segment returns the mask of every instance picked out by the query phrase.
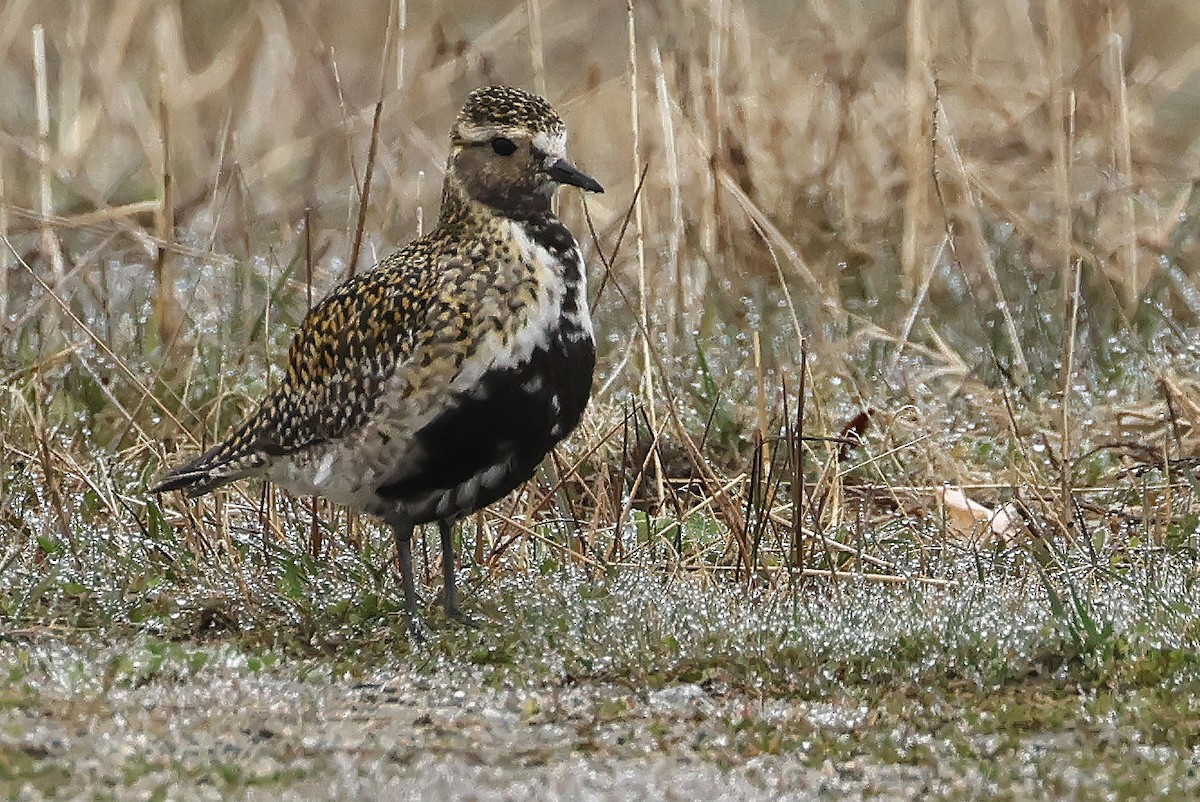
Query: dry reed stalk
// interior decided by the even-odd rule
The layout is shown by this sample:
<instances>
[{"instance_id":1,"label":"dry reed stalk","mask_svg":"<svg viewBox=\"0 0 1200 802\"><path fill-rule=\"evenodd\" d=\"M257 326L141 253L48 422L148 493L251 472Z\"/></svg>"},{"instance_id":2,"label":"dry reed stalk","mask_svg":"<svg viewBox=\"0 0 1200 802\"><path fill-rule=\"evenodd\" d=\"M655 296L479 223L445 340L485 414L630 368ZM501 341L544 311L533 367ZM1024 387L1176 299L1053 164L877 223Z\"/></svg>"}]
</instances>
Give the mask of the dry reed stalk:
<instances>
[{"instance_id":1,"label":"dry reed stalk","mask_svg":"<svg viewBox=\"0 0 1200 802\"><path fill-rule=\"evenodd\" d=\"M62 489L62 474L55 466L55 458L52 454L50 427L45 418L44 412L47 408L43 379L39 374L35 374L31 386L33 394L33 403L25 406L28 417L28 424L34 435L36 446L37 461L42 473L41 479L44 491L59 528L59 533L71 552L78 570L81 566L73 529Z\"/></svg>"},{"instance_id":2,"label":"dry reed stalk","mask_svg":"<svg viewBox=\"0 0 1200 802\"><path fill-rule=\"evenodd\" d=\"M527 25L529 37L529 49L535 89L540 96L547 96L545 59L542 20L542 10L540 0L526 0L526 9L528 18Z\"/></svg>"},{"instance_id":3,"label":"dry reed stalk","mask_svg":"<svg viewBox=\"0 0 1200 802\"><path fill-rule=\"evenodd\" d=\"M35 112L37 129L38 187L39 211L43 217L50 217L53 213L51 187L49 134L50 130L49 97L44 27L38 23L32 30L34 75L35 79ZM52 233L43 233L43 246L48 254L51 246L45 241ZM55 264L56 272L62 265Z\"/></svg>"},{"instance_id":4,"label":"dry reed stalk","mask_svg":"<svg viewBox=\"0 0 1200 802\"><path fill-rule=\"evenodd\" d=\"M10 250L7 246L10 235L9 209L7 201L5 178L5 160L0 157L0 239L5 243L5 247L0 248L0 325L7 323L8 313L9 291L8 276L12 264Z\"/></svg>"},{"instance_id":5,"label":"dry reed stalk","mask_svg":"<svg viewBox=\"0 0 1200 802\"><path fill-rule=\"evenodd\" d=\"M474 551L473 556L475 565L479 566L483 566L486 546L485 539L486 533L484 512L482 510L477 512L472 516L475 526Z\"/></svg>"},{"instance_id":6,"label":"dry reed stalk","mask_svg":"<svg viewBox=\"0 0 1200 802\"><path fill-rule=\"evenodd\" d=\"M727 16L727 6L725 0L708 0L708 17L709 21L706 58L707 76L712 88L712 109L714 118L719 120L724 119L724 107L722 85L722 66L724 58L724 40L729 24ZM722 131L718 128L713 131L717 135L711 142L713 149L711 153L719 153L722 143L721 137Z\"/></svg>"},{"instance_id":7,"label":"dry reed stalk","mask_svg":"<svg viewBox=\"0 0 1200 802\"><path fill-rule=\"evenodd\" d=\"M379 88L379 96L374 108L367 159L361 189L359 195L359 204L351 254L347 269L347 278L355 274L361 248L369 202L371 185L378 148L381 116L386 92L386 75L384 66L387 62L387 55L391 48L393 37L393 8L390 4L383 49L380 59Z\"/></svg>"},{"instance_id":8,"label":"dry reed stalk","mask_svg":"<svg viewBox=\"0 0 1200 802\"><path fill-rule=\"evenodd\" d=\"M1073 489L1071 419L1071 408L1082 271L1082 259L1073 259L1071 251L1071 206L1070 171L1073 154L1073 122L1068 126L1067 101L1063 72L1063 21L1061 0L1048 0L1047 11L1048 43L1050 70L1049 136L1052 146L1057 224L1055 228L1056 252L1062 289L1061 306L1063 329L1061 345L1059 388L1061 398L1060 421L1060 489L1063 521L1073 521ZM1064 537L1070 537L1069 530L1063 532Z\"/></svg>"},{"instance_id":9,"label":"dry reed stalk","mask_svg":"<svg viewBox=\"0 0 1200 802\"><path fill-rule=\"evenodd\" d=\"M726 543L718 564L723 564L732 551L734 555L734 564L738 566L746 565L746 582L751 582L755 572L757 554L754 545L759 527L757 525L763 492L764 468L762 439L756 431L753 438L754 447L751 458L748 489L743 504L742 527L730 530L727 536ZM740 578L740 572L735 572L735 578Z\"/></svg>"},{"instance_id":10,"label":"dry reed stalk","mask_svg":"<svg viewBox=\"0 0 1200 802\"><path fill-rule=\"evenodd\" d=\"M907 130L902 155L905 167L906 184L901 252L901 268L905 292L911 295L916 284L925 245L930 198L929 179L932 170L931 149L932 134L929 123L932 118L932 103L929 90L931 82L931 45L927 28L927 0L912 0L907 4L905 89Z\"/></svg>"},{"instance_id":11,"label":"dry reed stalk","mask_svg":"<svg viewBox=\"0 0 1200 802\"><path fill-rule=\"evenodd\" d=\"M806 479L804 471L804 447L805 417L808 363L807 341L801 336L800 370L795 423L793 430L792 461L793 468L792 487L792 555L791 566L804 569L803 542L803 519L806 495Z\"/></svg>"},{"instance_id":12,"label":"dry reed stalk","mask_svg":"<svg viewBox=\"0 0 1200 802\"><path fill-rule=\"evenodd\" d=\"M1063 0L1046 0L1048 69L1050 81L1047 130L1051 148L1056 207L1054 211L1055 260L1058 266L1062 294L1061 307L1065 321L1069 300L1069 289L1077 282L1070 280L1073 261L1071 257L1071 227L1072 209L1070 179L1072 144L1066 128L1068 121L1065 76Z\"/></svg>"},{"instance_id":13,"label":"dry reed stalk","mask_svg":"<svg viewBox=\"0 0 1200 802\"><path fill-rule=\"evenodd\" d=\"M272 482L268 480L262 482L258 513L264 556L269 533L280 531L279 522L276 516L275 488ZM267 294L264 302L263 317L262 359L264 364L270 364L271 358L269 347L272 340L272 325L273 289L274 285L273 274L276 262L272 248L267 261ZM268 370L265 381L266 395L270 395L272 391L272 374ZM223 527L227 537L228 529ZM280 542L277 537L275 542Z\"/></svg>"},{"instance_id":14,"label":"dry reed stalk","mask_svg":"<svg viewBox=\"0 0 1200 802\"><path fill-rule=\"evenodd\" d=\"M367 161L359 194L359 202L353 239L353 243L345 277L349 278L355 274L364 234L365 222L368 209L371 184L378 144L378 136L383 103L382 97L375 105L372 121L370 143L368 150Z\"/></svg>"},{"instance_id":15,"label":"dry reed stalk","mask_svg":"<svg viewBox=\"0 0 1200 802\"><path fill-rule=\"evenodd\" d=\"M184 316L175 286L175 274L171 263L175 229L174 206L174 184L171 171L172 159L170 119L167 106L165 77L160 75L159 119L161 144L161 201L157 216L157 250L153 275L155 285L152 315L155 320L158 337L163 349L165 363L171 362L170 356L175 352L183 326Z\"/></svg>"},{"instance_id":16,"label":"dry reed stalk","mask_svg":"<svg viewBox=\"0 0 1200 802\"><path fill-rule=\"evenodd\" d=\"M753 364L755 375L756 401L755 407L756 417L756 428L758 436L764 444L764 449L769 448L766 444L767 434L767 411L765 377L762 355L761 333L756 329L751 335ZM767 459L769 463L769 450Z\"/></svg>"},{"instance_id":17,"label":"dry reed stalk","mask_svg":"<svg viewBox=\"0 0 1200 802\"><path fill-rule=\"evenodd\" d=\"M153 199L97 209L76 214L53 214L47 217L38 212L17 207L11 207L7 204L0 204L0 215L4 216L8 229L4 232L9 235L26 233L31 230L39 230L48 226L55 229L72 230L99 228L109 223L117 223L131 218L157 214L161 206L161 199ZM16 217L34 221L31 225L12 225L6 222L11 211Z\"/></svg>"},{"instance_id":18,"label":"dry reed stalk","mask_svg":"<svg viewBox=\"0 0 1200 802\"><path fill-rule=\"evenodd\" d=\"M651 287L647 279L645 248L644 203L642 194L638 193L633 200L633 221L639 297L638 311L642 349L642 361L641 390L651 429L659 432L653 375L652 347L649 336L651 322L649 314ZM639 180L642 173L639 108L639 94L640 80L637 55L637 36L633 0L627 0L629 92L630 108L630 128L632 136L632 172L635 180ZM653 459L657 498L661 500L665 495L663 485L663 471L660 458L655 446L650 453Z\"/></svg>"},{"instance_id":19,"label":"dry reed stalk","mask_svg":"<svg viewBox=\"0 0 1200 802\"><path fill-rule=\"evenodd\" d=\"M1124 59L1124 40L1118 31L1110 8L1107 13L1109 34L1104 46L1104 80L1110 95L1110 102L1115 118L1111 131L1114 169L1118 179L1118 219L1121 237L1117 252L1122 271L1125 297L1125 315L1132 316L1136 309L1141 288L1138 272L1138 250L1134 190L1135 184L1132 161L1130 117Z\"/></svg>"},{"instance_id":20,"label":"dry reed stalk","mask_svg":"<svg viewBox=\"0 0 1200 802\"><path fill-rule=\"evenodd\" d=\"M787 561L786 556L788 547L783 538L783 533L788 531L788 526L780 527L775 526L774 511L779 508L785 474L782 468L783 461L788 459L786 450L775 450L774 455L766 464L767 477L766 494L760 506L758 517L755 550L760 553L768 551L764 546L768 532L774 535L772 553L780 555L784 565Z\"/></svg>"},{"instance_id":21,"label":"dry reed stalk","mask_svg":"<svg viewBox=\"0 0 1200 802\"><path fill-rule=\"evenodd\" d=\"M40 218L44 221L54 217L51 167L49 81L44 27L37 23L32 29L33 62L35 83L34 101L37 131L38 187L38 208ZM42 221L41 228L41 253L49 259L54 286L62 288L65 277L64 260L60 242L52 226ZM58 316L52 310L41 323L45 337L58 328Z\"/></svg>"},{"instance_id":22,"label":"dry reed stalk","mask_svg":"<svg viewBox=\"0 0 1200 802\"><path fill-rule=\"evenodd\" d=\"M912 331L917 321L921 309L924 305L934 276L945 254L946 249L951 243L949 235L943 237L938 247L927 262L920 279L920 283L910 305L899 334L894 352L891 357L887 373L894 373L899 367L901 359L909 342Z\"/></svg>"},{"instance_id":23,"label":"dry reed stalk","mask_svg":"<svg viewBox=\"0 0 1200 802\"><path fill-rule=\"evenodd\" d=\"M684 223L681 178L671 100L668 94L665 72L657 42L651 44L651 61L655 77L655 92L658 104L671 213L671 220L666 247L668 274L674 277L674 293L676 334L681 337L687 333L683 324L689 305L691 293L685 278L680 251L684 238Z\"/></svg>"},{"instance_id":24,"label":"dry reed stalk","mask_svg":"<svg viewBox=\"0 0 1200 802\"><path fill-rule=\"evenodd\" d=\"M395 0L394 12L397 23L397 29L395 49L395 87L397 91L405 89L405 72L404 65L406 53L408 22L408 5L407 0Z\"/></svg>"},{"instance_id":25,"label":"dry reed stalk","mask_svg":"<svg viewBox=\"0 0 1200 802\"><path fill-rule=\"evenodd\" d=\"M841 469L841 453L834 453L827 461L821 480L814 487L814 497L818 499L818 506L813 516L815 532L827 562L831 567L835 564L833 552L830 542L829 531L839 529L845 521L843 517L845 488L843 478L846 472ZM823 492L818 493L817 488L823 485Z\"/></svg>"},{"instance_id":26,"label":"dry reed stalk","mask_svg":"<svg viewBox=\"0 0 1200 802\"><path fill-rule=\"evenodd\" d=\"M323 51L333 82L341 116L341 124L348 136L353 127L352 117L348 109L335 51L330 47ZM347 165L354 190L359 193L362 185L354 158L354 149L347 149L346 153ZM355 211L352 205L347 207L346 233L353 241L354 233L351 222L355 220ZM353 273L353 263L347 266L347 276ZM359 199L361 209L361 193Z\"/></svg>"},{"instance_id":27,"label":"dry reed stalk","mask_svg":"<svg viewBox=\"0 0 1200 802\"><path fill-rule=\"evenodd\" d=\"M708 32L704 68L696 71L705 83L703 93L696 96L706 98L707 104L706 132L707 143L708 168L711 178L711 186L706 189L711 193L710 220L711 229L708 255L714 258L718 256L717 251L726 245L723 235L724 210L721 184L716 178L721 167L725 150L725 131L726 113L722 72L725 34L727 25L724 0L708 0Z\"/></svg>"},{"instance_id":28,"label":"dry reed stalk","mask_svg":"<svg viewBox=\"0 0 1200 802\"><path fill-rule=\"evenodd\" d=\"M211 194L209 217L212 221L207 247L209 251L214 250L220 228L225 205L221 201L221 190L223 183L225 188L225 196L226 202L232 192L233 182L223 182L222 177L226 161L226 155L230 144L232 133L231 127L233 114L231 107L226 113L220 130L216 155L213 164L212 179L210 184Z\"/></svg>"},{"instance_id":29,"label":"dry reed stalk","mask_svg":"<svg viewBox=\"0 0 1200 802\"><path fill-rule=\"evenodd\" d=\"M1075 259L1068 277L1072 280L1067 295L1067 307L1064 311L1064 329L1063 333L1060 381L1061 404L1060 417L1060 469L1062 502L1064 506L1062 514L1065 521L1073 520L1072 490L1073 484L1071 452L1072 444L1070 421L1072 393L1075 369L1075 358L1082 270L1081 260ZM1063 536L1069 536L1069 531L1065 531ZM1079 532L1080 536L1086 536L1085 532Z\"/></svg>"}]
</instances>

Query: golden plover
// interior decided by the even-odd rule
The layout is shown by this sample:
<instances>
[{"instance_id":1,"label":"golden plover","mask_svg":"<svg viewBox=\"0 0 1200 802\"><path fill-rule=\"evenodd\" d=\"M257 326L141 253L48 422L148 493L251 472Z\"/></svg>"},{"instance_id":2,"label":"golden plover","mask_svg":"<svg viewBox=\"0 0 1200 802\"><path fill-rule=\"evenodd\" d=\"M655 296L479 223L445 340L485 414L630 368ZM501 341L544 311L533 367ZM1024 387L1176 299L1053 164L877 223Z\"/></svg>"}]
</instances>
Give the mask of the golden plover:
<instances>
[{"instance_id":1,"label":"golden plover","mask_svg":"<svg viewBox=\"0 0 1200 802\"><path fill-rule=\"evenodd\" d=\"M530 478L545 455L578 424L589 398L595 354L583 266L577 241L551 210L552 195L560 183L602 193L602 186L566 161L566 131L562 119L544 99L516 88L493 86L472 91L453 125L437 228L339 286L309 312L291 343L285 379L229 437L202 455L165 475L152 491L181 490L194 497L242 477L262 475L297 494L315 494L384 519L394 530L407 613L414 633L420 631L411 555L411 537L415 526L437 521L443 550L445 608L451 617L466 622L456 600L452 530L456 520L500 499Z\"/></svg>"}]
</instances>

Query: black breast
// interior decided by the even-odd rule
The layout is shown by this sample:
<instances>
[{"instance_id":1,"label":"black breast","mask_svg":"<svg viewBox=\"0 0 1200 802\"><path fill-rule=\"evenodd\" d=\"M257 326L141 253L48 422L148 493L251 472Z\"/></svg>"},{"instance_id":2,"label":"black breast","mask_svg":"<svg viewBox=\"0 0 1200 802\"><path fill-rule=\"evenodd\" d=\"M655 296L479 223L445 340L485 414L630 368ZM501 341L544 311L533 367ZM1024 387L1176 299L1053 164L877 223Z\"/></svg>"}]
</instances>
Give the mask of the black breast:
<instances>
[{"instance_id":1,"label":"black breast","mask_svg":"<svg viewBox=\"0 0 1200 802\"><path fill-rule=\"evenodd\" d=\"M530 478L545 455L578 424L588 400L595 361L594 344L576 328L568 334L561 329L551 336L546 348L535 349L529 361L512 368L486 373L472 391L458 396L457 403L421 429L415 437L414 464L398 466L400 479L376 490L381 499L398 505L416 524L468 514L498 500Z\"/></svg>"}]
</instances>

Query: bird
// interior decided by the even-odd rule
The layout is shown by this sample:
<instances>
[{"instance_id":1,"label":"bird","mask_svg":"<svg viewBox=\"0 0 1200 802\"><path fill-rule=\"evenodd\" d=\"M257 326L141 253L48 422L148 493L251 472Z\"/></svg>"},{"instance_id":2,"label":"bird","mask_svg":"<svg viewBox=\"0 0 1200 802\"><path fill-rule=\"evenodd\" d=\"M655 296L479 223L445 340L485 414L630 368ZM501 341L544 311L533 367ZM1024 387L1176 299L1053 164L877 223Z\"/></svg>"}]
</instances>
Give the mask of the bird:
<instances>
[{"instance_id":1,"label":"bird","mask_svg":"<svg viewBox=\"0 0 1200 802\"><path fill-rule=\"evenodd\" d=\"M589 401L596 356L583 261L577 240L554 212L551 202L560 184L602 194L602 185L567 161L565 122L544 98L512 86L487 86L471 91L452 125L436 227L335 288L306 314L291 342L282 380L223 441L164 475L149 491L199 496L241 478L260 476L296 494L320 496L382 520L393 532L410 633L424 639L413 575L411 543L415 527L437 522L443 556L443 604L450 619L475 626L458 606L452 537L456 521L497 501L530 479L545 456L578 425Z\"/></svg>"}]
</instances>

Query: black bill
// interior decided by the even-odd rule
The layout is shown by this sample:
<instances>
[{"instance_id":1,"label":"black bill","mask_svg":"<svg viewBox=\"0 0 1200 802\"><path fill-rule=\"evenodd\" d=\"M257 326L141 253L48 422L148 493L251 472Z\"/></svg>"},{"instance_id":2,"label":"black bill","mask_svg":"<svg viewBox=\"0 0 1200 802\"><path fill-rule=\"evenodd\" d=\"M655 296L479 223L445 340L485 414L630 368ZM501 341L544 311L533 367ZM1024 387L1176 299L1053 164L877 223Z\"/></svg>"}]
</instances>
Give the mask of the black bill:
<instances>
[{"instance_id":1,"label":"black bill","mask_svg":"<svg viewBox=\"0 0 1200 802\"><path fill-rule=\"evenodd\" d=\"M551 179L559 183L572 185L591 192L604 193L602 186L594 179L580 171L564 159L560 159L546 170Z\"/></svg>"}]
</instances>

